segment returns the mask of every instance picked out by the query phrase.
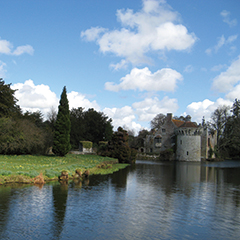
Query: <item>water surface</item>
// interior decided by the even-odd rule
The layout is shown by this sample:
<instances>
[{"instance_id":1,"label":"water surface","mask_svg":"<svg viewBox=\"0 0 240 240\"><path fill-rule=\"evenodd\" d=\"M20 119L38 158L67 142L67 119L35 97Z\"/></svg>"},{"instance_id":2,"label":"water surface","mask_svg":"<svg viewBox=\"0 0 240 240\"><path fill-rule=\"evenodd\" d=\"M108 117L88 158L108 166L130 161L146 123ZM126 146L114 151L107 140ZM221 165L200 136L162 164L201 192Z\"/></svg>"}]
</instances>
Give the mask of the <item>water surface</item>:
<instances>
[{"instance_id":1,"label":"water surface","mask_svg":"<svg viewBox=\"0 0 240 240\"><path fill-rule=\"evenodd\" d=\"M240 162L196 163L189 163L183 162L179 163L161 162L137 161L136 165L107 176L91 176L87 182L70 182L66 185L61 185L57 182L46 184L42 187L32 186L0 186L0 239L55 239L78 239L82 238L89 239L239 239L240 233Z\"/></svg>"}]
</instances>

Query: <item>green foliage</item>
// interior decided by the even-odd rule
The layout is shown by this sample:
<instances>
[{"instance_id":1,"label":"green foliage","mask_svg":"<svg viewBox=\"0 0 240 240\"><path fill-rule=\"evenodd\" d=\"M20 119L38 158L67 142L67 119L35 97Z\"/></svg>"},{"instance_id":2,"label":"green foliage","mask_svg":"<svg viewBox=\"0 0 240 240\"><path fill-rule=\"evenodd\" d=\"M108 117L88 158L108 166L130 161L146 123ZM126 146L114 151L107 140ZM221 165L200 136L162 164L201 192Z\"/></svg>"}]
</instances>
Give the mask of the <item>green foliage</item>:
<instances>
[{"instance_id":1,"label":"green foliage","mask_svg":"<svg viewBox=\"0 0 240 240\"><path fill-rule=\"evenodd\" d=\"M12 171L4 170L1 169L0 171L0 175L3 176L10 176L12 173Z\"/></svg>"},{"instance_id":2,"label":"green foliage","mask_svg":"<svg viewBox=\"0 0 240 240\"><path fill-rule=\"evenodd\" d=\"M58 110L57 119L55 125L55 129L53 145L53 151L56 155L60 156L64 156L68 153L71 148L70 141L70 136L71 124L70 120L69 103L68 103L66 87L64 87L62 92L59 106Z\"/></svg>"},{"instance_id":3,"label":"green foliage","mask_svg":"<svg viewBox=\"0 0 240 240\"><path fill-rule=\"evenodd\" d=\"M18 119L14 120L11 118L6 118L2 117L0 120L0 154L39 154L44 152L45 146L45 135L44 131L36 126L32 121L25 119Z\"/></svg>"},{"instance_id":4,"label":"green foliage","mask_svg":"<svg viewBox=\"0 0 240 240\"><path fill-rule=\"evenodd\" d=\"M171 158L172 158L174 154L174 151L171 147L170 149L166 149L166 150L160 152L159 159L164 161L166 160L168 160L166 161L171 160Z\"/></svg>"},{"instance_id":5,"label":"green foliage","mask_svg":"<svg viewBox=\"0 0 240 240\"><path fill-rule=\"evenodd\" d=\"M82 143L83 148L90 149L92 148L93 144L92 142L88 141L80 141L81 145Z\"/></svg>"},{"instance_id":6,"label":"green foliage","mask_svg":"<svg viewBox=\"0 0 240 240\"><path fill-rule=\"evenodd\" d=\"M20 109L18 105L15 103L17 103L17 99L14 96L14 94L16 90L12 90L10 86L12 85L10 84L5 84L5 83L1 77L0 79L0 117L7 117L12 116L17 113L18 114L20 113Z\"/></svg>"},{"instance_id":7,"label":"green foliage","mask_svg":"<svg viewBox=\"0 0 240 240\"><path fill-rule=\"evenodd\" d=\"M104 145L100 146L98 153L99 154L103 156L109 156L118 159L119 163L134 163L136 159L136 154L137 154L136 150L129 147L128 143L128 139L129 137L127 131L122 129L123 128L119 127L117 132L114 132L113 136L111 141L109 141L108 145Z\"/></svg>"},{"instance_id":8,"label":"green foliage","mask_svg":"<svg viewBox=\"0 0 240 240\"><path fill-rule=\"evenodd\" d=\"M74 108L70 111L71 127L72 125L71 134L71 143L74 149L77 149L79 146L79 141L84 141L84 140L93 142L93 144L97 144L101 141L109 141L111 138L113 130L113 127L111 123L113 121L107 117L103 112L98 112L91 108L86 111L85 112L83 108L74 109Z\"/></svg>"},{"instance_id":9,"label":"green foliage","mask_svg":"<svg viewBox=\"0 0 240 240\"><path fill-rule=\"evenodd\" d=\"M227 119L224 130L222 135L220 147L221 155L223 155L226 157L232 157L232 158L240 155L240 133L239 135L240 129L240 101L236 99L235 98L235 102L233 104L231 111L233 114L227 118Z\"/></svg>"}]
</instances>

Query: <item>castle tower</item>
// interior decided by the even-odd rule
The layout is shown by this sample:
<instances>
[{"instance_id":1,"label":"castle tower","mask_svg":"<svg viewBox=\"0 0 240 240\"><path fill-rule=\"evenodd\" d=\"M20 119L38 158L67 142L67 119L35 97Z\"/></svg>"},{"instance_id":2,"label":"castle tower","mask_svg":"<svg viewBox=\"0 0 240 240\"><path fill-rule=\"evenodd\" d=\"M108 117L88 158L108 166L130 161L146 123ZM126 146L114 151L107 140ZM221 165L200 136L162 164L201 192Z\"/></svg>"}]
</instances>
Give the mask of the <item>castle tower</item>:
<instances>
[{"instance_id":1,"label":"castle tower","mask_svg":"<svg viewBox=\"0 0 240 240\"><path fill-rule=\"evenodd\" d=\"M185 122L182 126L177 129L176 129L175 133L177 137L176 152L176 160L181 161L201 161L201 130L195 123L191 122Z\"/></svg>"}]
</instances>

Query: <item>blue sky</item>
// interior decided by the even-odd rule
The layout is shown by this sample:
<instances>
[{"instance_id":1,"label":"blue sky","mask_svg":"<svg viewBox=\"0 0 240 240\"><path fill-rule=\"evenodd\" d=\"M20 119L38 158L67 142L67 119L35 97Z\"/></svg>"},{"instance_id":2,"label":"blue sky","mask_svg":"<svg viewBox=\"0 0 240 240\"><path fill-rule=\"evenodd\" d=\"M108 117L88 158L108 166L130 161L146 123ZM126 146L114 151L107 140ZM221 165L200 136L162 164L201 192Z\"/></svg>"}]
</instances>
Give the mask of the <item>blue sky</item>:
<instances>
[{"instance_id":1,"label":"blue sky","mask_svg":"<svg viewBox=\"0 0 240 240\"><path fill-rule=\"evenodd\" d=\"M112 118L114 127L124 126L137 132L142 128L150 128L149 122L159 113L166 113L171 112L177 116L190 114L193 121L200 122L204 115L207 120L217 107L223 105L232 105L233 101L240 96L240 52L239 31L240 19L239 15L240 1L212 0L204 1L180 0L123 0L119 1L105 0L100 1L94 0L52 0L46 1L38 0L10 1L0 0L1 17L0 26L0 76L8 83L12 83L12 88L17 89L16 96L22 109L32 111L40 110L45 114L50 111L51 107L57 108L63 87L67 87L70 108L75 107L94 108Z\"/></svg>"}]
</instances>

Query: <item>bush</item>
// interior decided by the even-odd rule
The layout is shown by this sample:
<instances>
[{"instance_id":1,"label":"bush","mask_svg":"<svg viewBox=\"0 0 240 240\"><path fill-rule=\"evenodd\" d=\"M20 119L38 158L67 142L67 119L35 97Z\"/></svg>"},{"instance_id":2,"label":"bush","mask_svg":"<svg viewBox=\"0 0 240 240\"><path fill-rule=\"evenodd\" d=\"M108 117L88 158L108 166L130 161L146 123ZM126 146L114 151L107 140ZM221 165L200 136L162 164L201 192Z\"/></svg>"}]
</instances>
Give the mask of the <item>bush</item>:
<instances>
[{"instance_id":1,"label":"bush","mask_svg":"<svg viewBox=\"0 0 240 240\"><path fill-rule=\"evenodd\" d=\"M173 158L174 154L174 150L172 149L167 149L163 151L161 151L159 156L160 160L171 160Z\"/></svg>"}]
</instances>

